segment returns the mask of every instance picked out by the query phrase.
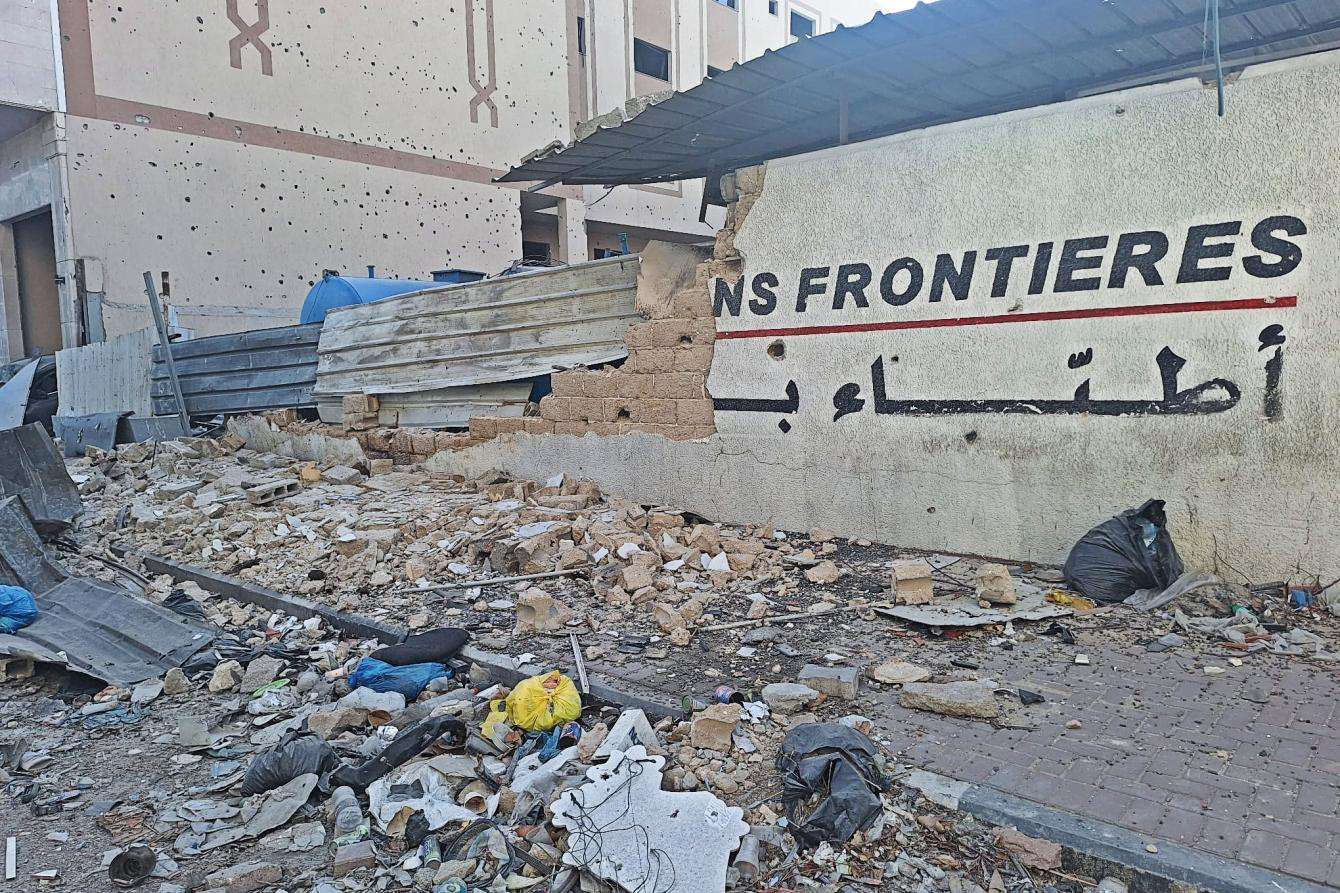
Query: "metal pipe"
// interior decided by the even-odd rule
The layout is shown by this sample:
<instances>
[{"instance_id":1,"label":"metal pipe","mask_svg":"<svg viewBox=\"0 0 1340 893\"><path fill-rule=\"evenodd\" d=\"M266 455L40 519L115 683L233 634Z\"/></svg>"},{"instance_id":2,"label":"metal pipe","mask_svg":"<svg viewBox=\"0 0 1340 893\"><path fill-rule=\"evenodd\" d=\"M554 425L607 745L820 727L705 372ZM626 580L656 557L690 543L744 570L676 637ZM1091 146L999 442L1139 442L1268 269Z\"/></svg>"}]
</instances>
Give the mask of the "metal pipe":
<instances>
[{"instance_id":1,"label":"metal pipe","mask_svg":"<svg viewBox=\"0 0 1340 893\"><path fill-rule=\"evenodd\" d=\"M164 352L165 361L183 429L188 435L191 430L190 420L180 385L163 312L150 271L145 271L143 275L146 292L153 315L160 343Z\"/></svg>"}]
</instances>

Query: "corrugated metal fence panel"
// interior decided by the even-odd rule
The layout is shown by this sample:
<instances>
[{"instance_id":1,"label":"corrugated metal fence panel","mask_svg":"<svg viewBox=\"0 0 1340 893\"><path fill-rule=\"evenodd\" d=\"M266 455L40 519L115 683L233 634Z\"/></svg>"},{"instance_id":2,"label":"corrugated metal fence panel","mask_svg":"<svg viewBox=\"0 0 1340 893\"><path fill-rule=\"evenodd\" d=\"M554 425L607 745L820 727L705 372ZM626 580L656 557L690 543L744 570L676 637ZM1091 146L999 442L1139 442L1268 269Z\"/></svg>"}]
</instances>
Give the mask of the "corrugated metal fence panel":
<instances>
[{"instance_id":1,"label":"corrugated metal fence panel","mask_svg":"<svg viewBox=\"0 0 1340 893\"><path fill-rule=\"evenodd\" d=\"M147 328L142 330L84 346L56 351L59 404L59 414L63 416L81 416L112 412L132 412L139 416L152 415L150 379L151 359L156 339L154 331Z\"/></svg>"},{"instance_id":2,"label":"corrugated metal fence panel","mask_svg":"<svg viewBox=\"0 0 1340 893\"><path fill-rule=\"evenodd\" d=\"M640 257L628 255L593 262L435 289L366 305L336 309L328 315L320 340L317 396L410 393L525 378L585 364L607 362L627 355L623 338L630 324L637 320L636 286Z\"/></svg>"},{"instance_id":3,"label":"corrugated metal fence panel","mask_svg":"<svg viewBox=\"0 0 1340 893\"><path fill-rule=\"evenodd\" d=\"M284 327L209 337L174 343L171 348L188 411L193 416L255 412L271 409L314 407L313 389L316 379L317 347L322 325L314 324ZM171 386L161 347L155 346L152 385L153 404L156 414L165 415L175 412Z\"/></svg>"}]
</instances>

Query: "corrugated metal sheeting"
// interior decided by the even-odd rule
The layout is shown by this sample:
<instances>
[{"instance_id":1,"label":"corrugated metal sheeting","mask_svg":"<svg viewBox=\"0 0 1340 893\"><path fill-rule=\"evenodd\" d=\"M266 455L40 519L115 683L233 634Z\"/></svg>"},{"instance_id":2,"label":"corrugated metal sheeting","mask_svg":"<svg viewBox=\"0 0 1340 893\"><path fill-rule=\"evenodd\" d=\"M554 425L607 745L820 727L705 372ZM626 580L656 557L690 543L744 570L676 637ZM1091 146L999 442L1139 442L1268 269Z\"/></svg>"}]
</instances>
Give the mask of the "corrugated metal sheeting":
<instances>
[{"instance_id":1,"label":"corrugated metal sheeting","mask_svg":"<svg viewBox=\"0 0 1340 893\"><path fill-rule=\"evenodd\" d=\"M324 403L350 394L386 395L393 406L397 399L425 425L459 424L456 403L513 401L511 396L481 386L517 381L576 366L606 362L626 356L624 333L638 316L635 299L640 257L632 255L429 290L365 305L340 308L329 313L320 341L316 394ZM442 415L432 411L435 404L441 405Z\"/></svg>"},{"instance_id":2,"label":"corrugated metal sheeting","mask_svg":"<svg viewBox=\"0 0 1340 893\"><path fill-rule=\"evenodd\" d=\"M1207 0L940 0L902 12L876 16L870 23L802 40L737 66L645 110L632 119L513 169L500 180L602 185L660 182L716 175L767 160L944 123L1058 102L1077 96L1214 71L1205 28ZM1340 46L1340 0L1220 0L1220 48L1226 68Z\"/></svg>"},{"instance_id":3,"label":"corrugated metal sheeting","mask_svg":"<svg viewBox=\"0 0 1340 893\"><path fill-rule=\"evenodd\" d=\"M272 409L316 407L312 389L316 380L317 344L323 326L317 324L266 329L172 343L172 353L189 415L196 416L258 412ZM152 380L153 407L157 415L169 415L177 412L161 345L155 346Z\"/></svg>"},{"instance_id":4,"label":"corrugated metal sheeting","mask_svg":"<svg viewBox=\"0 0 1340 893\"><path fill-rule=\"evenodd\" d=\"M150 367L156 336L152 327L79 347L60 350L56 354L60 416L80 416L112 412L131 412L138 416L152 415L150 391Z\"/></svg>"}]
</instances>

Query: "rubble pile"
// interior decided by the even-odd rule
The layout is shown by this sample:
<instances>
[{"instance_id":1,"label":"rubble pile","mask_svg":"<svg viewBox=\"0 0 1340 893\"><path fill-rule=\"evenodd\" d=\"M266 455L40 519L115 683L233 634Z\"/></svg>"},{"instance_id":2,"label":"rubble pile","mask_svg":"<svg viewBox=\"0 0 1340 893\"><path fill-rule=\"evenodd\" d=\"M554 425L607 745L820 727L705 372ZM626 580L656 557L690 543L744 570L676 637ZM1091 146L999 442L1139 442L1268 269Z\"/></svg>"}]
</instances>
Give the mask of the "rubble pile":
<instances>
[{"instance_id":1,"label":"rubble pile","mask_svg":"<svg viewBox=\"0 0 1340 893\"><path fill-rule=\"evenodd\" d=\"M862 710L883 703L1011 728L1033 728L1039 711L1055 710L1044 693L982 671L984 654L1036 651L1082 666L1087 642L1122 640L1132 649L1186 651L1213 673L1258 655L1329 662L1336 624L1324 586L1242 587L1196 576L1132 606L1097 605L1069 590L1059 570L905 552L819 530L802 534L714 523L685 511L606 497L593 483L560 474L541 482L445 475L383 461L321 465L250 449L227 435L120 447L67 462L86 512L55 545L66 566L217 631L212 644L160 678L116 688L18 661L8 671L3 755L12 828L34 816L44 823L20 836L29 852L40 832L63 856L28 872L48 887L96 876L151 876L165 893L183 890L427 890L717 890L1083 891L1097 882L1062 872L1059 848L933 805L909 782L913 769ZM352 637L318 616L303 620L145 570L148 554L402 628L413 634L395 647Z\"/></svg>"}]
</instances>

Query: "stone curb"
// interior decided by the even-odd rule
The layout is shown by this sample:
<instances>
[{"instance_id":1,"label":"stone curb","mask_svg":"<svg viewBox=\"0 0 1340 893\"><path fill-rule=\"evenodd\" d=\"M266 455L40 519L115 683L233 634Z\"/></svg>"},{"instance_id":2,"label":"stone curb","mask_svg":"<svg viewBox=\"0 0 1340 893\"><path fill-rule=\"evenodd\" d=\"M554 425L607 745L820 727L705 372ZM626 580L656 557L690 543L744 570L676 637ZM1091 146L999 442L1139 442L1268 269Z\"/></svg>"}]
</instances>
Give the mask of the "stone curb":
<instances>
[{"instance_id":1,"label":"stone curb","mask_svg":"<svg viewBox=\"0 0 1340 893\"><path fill-rule=\"evenodd\" d=\"M1114 825L1037 804L985 786L963 782L917 769L900 782L917 789L932 801L949 808L960 810L992 824L1013 827L1024 834L1049 840L1078 853L1170 881L1190 884L1216 893L1326 893L1334 888L1228 859ZM1148 853L1146 845L1153 843L1159 852Z\"/></svg>"}]
</instances>

